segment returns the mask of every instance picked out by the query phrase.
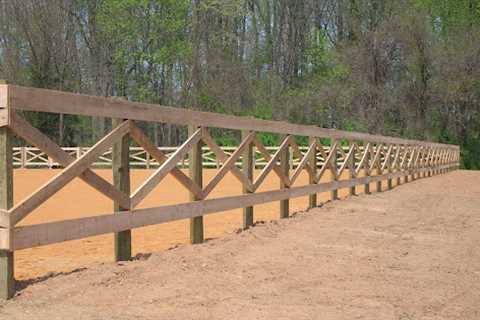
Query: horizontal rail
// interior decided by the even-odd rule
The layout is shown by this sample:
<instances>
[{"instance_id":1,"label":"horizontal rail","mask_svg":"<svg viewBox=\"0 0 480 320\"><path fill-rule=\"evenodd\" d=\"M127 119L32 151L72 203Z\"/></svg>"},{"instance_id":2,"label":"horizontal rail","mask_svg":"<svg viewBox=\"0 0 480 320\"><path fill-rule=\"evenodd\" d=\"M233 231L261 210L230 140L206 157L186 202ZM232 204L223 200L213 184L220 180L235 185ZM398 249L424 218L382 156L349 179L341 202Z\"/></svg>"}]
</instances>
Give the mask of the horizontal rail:
<instances>
[{"instance_id":1,"label":"horizontal rail","mask_svg":"<svg viewBox=\"0 0 480 320\"><path fill-rule=\"evenodd\" d=\"M0 101L0 107L7 107L12 109L56 113L125 119L186 125L264 132L323 138L355 140L368 142L407 145L415 145L427 147L445 147L458 150L458 146L376 135L322 128L315 126L308 126L276 121L263 120L252 118L205 112L196 111L188 109L169 107L110 98L91 96L43 89L39 89L10 85L0 85L0 90L8 90L8 101Z\"/></svg>"},{"instance_id":2,"label":"horizontal rail","mask_svg":"<svg viewBox=\"0 0 480 320\"><path fill-rule=\"evenodd\" d=\"M40 149L35 147L13 147L13 164L15 168L59 168L63 166ZM143 168L148 169L160 166L159 162L141 147L130 147L130 165L135 168ZM207 147L202 147L202 166L205 168L220 168L221 162L215 156L213 152ZM92 163L92 167L99 168L108 168L112 166L111 152L111 148L98 158L98 160ZM84 154L90 150L90 147L62 147L61 149L76 159L80 158ZM255 167L259 170L269 163L263 158L258 150L256 150ZM158 150L167 155L173 154L179 147L157 147ZM227 155L231 155L238 147L224 146L220 147ZM176 163L178 167L187 168L189 163L187 158ZM300 163L300 159L291 157L291 168L295 168ZM270 146L265 148L270 152L275 153L279 148ZM308 146L299 146L300 151L305 152L308 150ZM237 166L241 166L241 159L235 162ZM324 150L328 152L329 148L327 145ZM348 145L343 148L348 151ZM359 150L364 149L361 146ZM321 159L318 153L319 161Z\"/></svg>"},{"instance_id":3,"label":"horizontal rail","mask_svg":"<svg viewBox=\"0 0 480 320\"><path fill-rule=\"evenodd\" d=\"M369 176L346 180L334 181L312 185L234 196L151 208L119 212L112 214L40 224L15 228L13 232L13 249L18 250L84 238L109 233L118 232L131 229L196 217L219 212L304 196L314 193L319 193L371 183L401 177L415 173L422 173L432 169L423 168L409 172L398 172L375 176ZM441 170L451 168L450 164L436 168ZM5 239L3 243L8 243Z\"/></svg>"}]
</instances>

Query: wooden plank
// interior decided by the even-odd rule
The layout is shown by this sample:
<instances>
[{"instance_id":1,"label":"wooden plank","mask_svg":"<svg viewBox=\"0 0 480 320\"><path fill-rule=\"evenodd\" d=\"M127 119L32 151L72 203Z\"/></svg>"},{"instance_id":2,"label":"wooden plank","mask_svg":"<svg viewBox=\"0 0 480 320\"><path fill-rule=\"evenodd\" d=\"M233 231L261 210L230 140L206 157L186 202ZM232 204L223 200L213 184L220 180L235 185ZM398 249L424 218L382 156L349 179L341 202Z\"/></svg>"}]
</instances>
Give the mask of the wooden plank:
<instances>
[{"instance_id":1,"label":"wooden plank","mask_svg":"<svg viewBox=\"0 0 480 320\"><path fill-rule=\"evenodd\" d=\"M249 143L245 149L242 155L242 168L243 174L249 182L253 181L255 161L255 157L252 143ZM254 206L247 206L243 208L243 229L247 229L254 224ZM248 186L243 183L242 188L243 194L248 194L252 193ZM245 140L252 132L243 130L242 133L242 140Z\"/></svg>"},{"instance_id":2,"label":"wooden plank","mask_svg":"<svg viewBox=\"0 0 480 320\"><path fill-rule=\"evenodd\" d=\"M253 141L254 145L256 146L258 151L263 155L264 159L269 163L264 167L271 165L274 171L282 182L286 185L290 185L290 181L289 177L284 174L281 169L277 164L277 161L272 161L272 157L270 155L269 151L265 148L260 140L256 136ZM277 150L273 157L277 155L283 144L284 143L290 143L291 137L289 136L287 141L285 138L281 145ZM260 179L261 173L254 184L254 189L257 189L260 184L258 181L262 181ZM278 161L278 156L277 159Z\"/></svg>"},{"instance_id":3,"label":"wooden plank","mask_svg":"<svg viewBox=\"0 0 480 320\"><path fill-rule=\"evenodd\" d=\"M156 187L161 180L175 168L178 162L184 158L193 146L197 144L200 140L202 135L202 129L197 129L195 133L186 140L167 160L141 185L136 190L131 197L131 207L134 208L139 205L142 200Z\"/></svg>"},{"instance_id":4,"label":"wooden plank","mask_svg":"<svg viewBox=\"0 0 480 320\"><path fill-rule=\"evenodd\" d=\"M444 146L455 149L459 147L426 142L353 132L344 131L294 124L283 122L254 119L250 117L240 117L211 113L195 111L182 108L175 108L102 97L96 97L50 90L29 88L17 86L9 86L11 108L24 110L70 114L115 118L123 118L135 120L168 123L184 125L190 125L266 132L317 137L332 138L336 140L345 139L355 141L361 141L392 144L414 144L426 146Z\"/></svg>"},{"instance_id":5,"label":"wooden plank","mask_svg":"<svg viewBox=\"0 0 480 320\"><path fill-rule=\"evenodd\" d=\"M204 143L208 146L218 159L220 163L224 164L230 159L231 155L226 154L215 142L210 135L205 129L202 139ZM241 170L235 166L230 166L230 170L235 177L243 184L241 185L251 191L254 189L253 184ZM255 136L254 132L252 138L252 141Z\"/></svg>"},{"instance_id":6,"label":"wooden plank","mask_svg":"<svg viewBox=\"0 0 480 320\"><path fill-rule=\"evenodd\" d=\"M7 228L0 228L2 231L1 239L3 250L0 248L0 299L3 300L9 299L13 297L15 293L14 262L14 254L11 241L12 235L12 229L10 229L12 223L9 215L5 215L5 210L9 210L13 205L13 180L12 133L8 127L1 127L0 130L0 209L2 209L4 220L8 220L6 224Z\"/></svg>"},{"instance_id":7,"label":"wooden plank","mask_svg":"<svg viewBox=\"0 0 480 320\"><path fill-rule=\"evenodd\" d=\"M371 175L370 166L371 155L372 151L372 147L370 143L367 143L367 144L364 149L364 154L360 162L358 167L357 174L358 176L360 168L364 168L363 169L365 173L365 176L369 176ZM368 195L368 194L372 193L370 191L370 183L366 183L364 186L364 193Z\"/></svg>"},{"instance_id":8,"label":"wooden plank","mask_svg":"<svg viewBox=\"0 0 480 320\"><path fill-rule=\"evenodd\" d=\"M30 196L16 205L10 210L12 217L12 224L15 225L23 219L36 208L47 200L62 188L69 182L86 170L91 163L99 156L112 146L112 144L128 133L129 127L128 121L126 121L114 129L106 136L98 142L87 152L80 158L76 160L38 189Z\"/></svg>"},{"instance_id":9,"label":"wooden plank","mask_svg":"<svg viewBox=\"0 0 480 320\"><path fill-rule=\"evenodd\" d=\"M294 138L292 138L290 142L290 146L292 151L290 156L291 164L290 166L293 171L293 156L295 156L299 159L306 160L304 155L301 151ZM312 169L309 164L309 161L305 161L305 163L303 166L307 171L310 176L312 173ZM293 184L294 180L290 179L291 183L292 184ZM311 144L312 143L308 144L311 145ZM308 148L307 151L308 153Z\"/></svg>"},{"instance_id":10,"label":"wooden plank","mask_svg":"<svg viewBox=\"0 0 480 320\"><path fill-rule=\"evenodd\" d=\"M222 148L217 145L205 129L202 138L203 142L206 144L215 155L219 161L219 162L223 163L227 161L229 157ZM253 184L250 178L249 180L241 170L234 166L231 170L234 175L242 184L242 186L253 192L254 190Z\"/></svg>"},{"instance_id":11,"label":"wooden plank","mask_svg":"<svg viewBox=\"0 0 480 320\"><path fill-rule=\"evenodd\" d=\"M215 187L228 172L234 167L237 160L243 152L246 147L251 144L252 141L256 134L252 132L244 139L238 147L232 154L229 158L222 166L216 174L203 190L202 193L202 198L206 198Z\"/></svg>"},{"instance_id":12,"label":"wooden plank","mask_svg":"<svg viewBox=\"0 0 480 320\"><path fill-rule=\"evenodd\" d=\"M400 158L402 150L403 147L401 145L397 145L396 148L396 152L393 163L393 170L397 170L397 171L401 170L400 165ZM398 186L401 184L401 180L400 177L397 177L396 185Z\"/></svg>"},{"instance_id":13,"label":"wooden plank","mask_svg":"<svg viewBox=\"0 0 480 320\"><path fill-rule=\"evenodd\" d=\"M9 126L9 110L5 109L0 109L0 127Z\"/></svg>"},{"instance_id":14,"label":"wooden plank","mask_svg":"<svg viewBox=\"0 0 480 320\"><path fill-rule=\"evenodd\" d=\"M13 249L13 232L11 232L11 230L4 228L0 228L0 252L3 251L12 251ZM0 272L3 272L3 267L5 262L2 262L2 268ZM5 298L0 298L1 301Z\"/></svg>"},{"instance_id":15,"label":"wooden plank","mask_svg":"<svg viewBox=\"0 0 480 320\"><path fill-rule=\"evenodd\" d=\"M12 126L12 130L20 137L24 139L29 143L33 144L50 157L64 167L66 167L76 160L66 152L49 138L37 129L32 126L26 121L14 113L11 116ZM78 177L80 178L95 189L111 199L117 202L124 208L130 208L130 198L124 193L119 191L107 181L92 171L92 170L88 168Z\"/></svg>"},{"instance_id":16,"label":"wooden plank","mask_svg":"<svg viewBox=\"0 0 480 320\"><path fill-rule=\"evenodd\" d=\"M315 138L314 140L310 145L306 153L302 156L301 160L290 179L291 184L292 184L296 181L303 170L305 169L308 171L309 177L312 177L312 171L311 167L309 163L312 159L312 154L315 155L316 149L316 143ZM297 150L299 150L298 147Z\"/></svg>"},{"instance_id":17,"label":"wooden plank","mask_svg":"<svg viewBox=\"0 0 480 320\"><path fill-rule=\"evenodd\" d=\"M289 165L290 153L289 149L290 143L287 143L284 147L279 149L280 155L280 169L282 173L285 177L289 177L290 163ZM290 208L290 200L291 199L288 198L280 200L280 219L289 218ZM289 189L291 184L286 184L280 179L280 189ZM293 140L293 137L289 135L290 136L286 136L285 141L289 141Z\"/></svg>"},{"instance_id":18,"label":"wooden plank","mask_svg":"<svg viewBox=\"0 0 480 320\"><path fill-rule=\"evenodd\" d=\"M208 214L272 202L300 197L313 193L329 192L334 189L348 188L354 185L358 185L404 176L407 172L396 172L379 176L363 177L350 180L334 181L312 185L265 192L191 202L154 208L140 209L111 214L90 217L49 223L18 227L13 230L14 250L19 250L34 247L110 233L173 221L198 217ZM63 215L68 217L68 212Z\"/></svg>"},{"instance_id":19,"label":"wooden plank","mask_svg":"<svg viewBox=\"0 0 480 320\"><path fill-rule=\"evenodd\" d=\"M291 136L286 136L283 140L281 144L273 156L270 158L266 149L264 151L266 152L264 156L268 162L262 170L253 183L255 191L259 187L270 172L270 171L275 170L281 181L283 185L290 186L290 181L287 175L285 175L280 166L277 165L277 161L279 160L284 149L288 147L290 143ZM255 143L255 138L253 143L258 147L263 145L259 142Z\"/></svg>"},{"instance_id":20,"label":"wooden plank","mask_svg":"<svg viewBox=\"0 0 480 320\"><path fill-rule=\"evenodd\" d=\"M391 158L394 145L390 145L387 150L387 152L385 156L384 162L382 166L382 174L385 169L387 169L389 173L390 171L391 173L391 163L392 159ZM392 181L393 180L389 179L387 181L387 189L390 190L392 189Z\"/></svg>"},{"instance_id":21,"label":"wooden plank","mask_svg":"<svg viewBox=\"0 0 480 320\"><path fill-rule=\"evenodd\" d=\"M351 148L348 153L349 154L345 154L345 152L344 160L337 173L337 177L338 175L340 177L345 169L347 168L351 169L351 161L355 154L355 147L354 143L351 147Z\"/></svg>"},{"instance_id":22,"label":"wooden plank","mask_svg":"<svg viewBox=\"0 0 480 320\"><path fill-rule=\"evenodd\" d=\"M336 168L334 167L333 160L335 153L331 152L329 152L328 156L324 157L325 161L324 161L323 165L317 175L315 179L316 183L318 183L322 177L324 173L327 169L330 169L332 172L332 174L336 173ZM333 150L335 150L337 146L337 143L335 143L332 147L331 145L330 151Z\"/></svg>"},{"instance_id":23,"label":"wooden plank","mask_svg":"<svg viewBox=\"0 0 480 320\"><path fill-rule=\"evenodd\" d=\"M9 212L7 210L1 209L0 210L0 229L3 228L9 228L14 226L12 224L11 226L10 216Z\"/></svg>"},{"instance_id":24,"label":"wooden plank","mask_svg":"<svg viewBox=\"0 0 480 320\"><path fill-rule=\"evenodd\" d=\"M355 142L351 142L350 146L351 150L350 151L352 154L348 157L349 175L349 179L352 179L356 177L355 162L355 158L357 146ZM352 196L356 195L356 188L357 187L353 186L349 188L349 195Z\"/></svg>"},{"instance_id":25,"label":"wooden plank","mask_svg":"<svg viewBox=\"0 0 480 320\"><path fill-rule=\"evenodd\" d=\"M130 135L134 141L138 143L143 149L157 161L160 165L164 163L168 158L164 153L154 146L145 134L131 121L130 130ZM170 172L175 179L197 197L202 197L202 192L201 188L197 185L186 175L178 168L174 167Z\"/></svg>"},{"instance_id":26,"label":"wooden plank","mask_svg":"<svg viewBox=\"0 0 480 320\"><path fill-rule=\"evenodd\" d=\"M310 155L308 151L307 152L305 156L306 158L308 154L308 159L309 165L311 168L311 172L309 175L309 184L311 185L316 184L317 162L317 152L318 148L317 147L318 139L317 139L313 137L309 137L309 142L311 150ZM313 193L309 195L309 209L311 209L317 207L318 203L317 194Z\"/></svg>"},{"instance_id":27,"label":"wooden plank","mask_svg":"<svg viewBox=\"0 0 480 320\"><path fill-rule=\"evenodd\" d=\"M331 140L331 146L329 156L330 159L329 164L331 164L331 168L332 182L338 181L337 168L337 160L338 162L337 151L338 149L342 149L341 146L338 141ZM331 191L331 199L332 201L337 200L339 199L338 194L338 189L336 189Z\"/></svg>"},{"instance_id":28,"label":"wooden plank","mask_svg":"<svg viewBox=\"0 0 480 320\"><path fill-rule=\"evenodd\" d=\"M380 144L376 146L375 155L370 167L371 172L375 167L376 169L376 174L379 175L383 174L381 167L381 157L384 146L383 144ZM376 182L376 190L377 192L381 192L382 190L382 182L381 180Z\"/></svg>"},{"instance_id":29,"label":"wooden plank","mask_svg":"<svg viewBox=\"0 0 480 320\"><path fill-rule=\"evenodd\" d=\"M195 138L196 142L192 146L189 155L189 171L190 179L195 183L201 188L203 187L203 177L202 154L202 145L201 140L196 140ZM204 225L202 216L191 216L189 221L190 231L190 240L191 244L198 244L203 243L204 239ZM191 139L195 137L199 132L206 131L194 125L188 126L188 132ZM190 201L200 203L200 199L190 192Z\"/></svg>"},{"instance_id":30,"label":"wooden plank","mask_svg":"<svg viewBox=\"0 0 480 320\"><path fill-rule=\"evenodd\" d=\"M129 150L130 144L128 135L124 135L120 140L113 144L112 151L112 168L113 182L116 189L121 193L130 195L130 177ZM114 253L115 261L128 261L132 258L131 230L123 230L114 234ZM113 206L114 212L128 211L131 206L125 207L118 201L114 201ZM112 127L118 127L123 123L124 119L112 119Z\"/></svg>"},{"instance_id":31,"label":"wooden plank","mask_svg":"<svg viewBox=\"0 0 480 320\"><path fill-rule=\"evenodd\" d=\"M9 93L11 86L7 84L4 80L0 80L0 109L8 109L9 107Z\"/></svg>"}]
</instances>

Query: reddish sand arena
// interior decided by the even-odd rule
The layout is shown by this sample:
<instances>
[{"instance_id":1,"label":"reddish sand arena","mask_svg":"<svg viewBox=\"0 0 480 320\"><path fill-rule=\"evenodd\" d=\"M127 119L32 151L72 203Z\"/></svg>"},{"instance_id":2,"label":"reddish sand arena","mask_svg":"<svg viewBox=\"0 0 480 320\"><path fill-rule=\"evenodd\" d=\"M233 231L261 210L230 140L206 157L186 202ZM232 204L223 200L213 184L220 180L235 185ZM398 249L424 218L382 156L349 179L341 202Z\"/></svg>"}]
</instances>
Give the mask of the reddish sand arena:
<instances>
[{"instance_id":1,"label":"reddish sand arena","mask_svg":"<svg viewBox=\"0 0 480 320\"><path fill-rule=\"evenodd\" d=\"M0 302L0 319L92 319L311 319L334 320L345 319L420 320L480 320L480 196L479 172L456 171L450 173L412 182L389 191L332 202L294 217L256 226L245 232L222 235L239 227L241 218L238 213L208 216L207 236L221 238L198 245L188 245L170 250L158 250L186 241L186 224L182 222L136 231L134 240L135 252L154 252L130 262L104 262L111 260L111 235L19 252L17 256L17 267L25 279L51 271L79 269L66 274L56 274L29 281L20 281L17 296L8 302ZM94 196L90 190L76 182L60 194L58 200L78 191L82 204L96 210L109 209L108 201ZM65 214L77 216L82 212L72 200L46 205L29 222L42 221L42 214L57 208L61 214L49 215L49 219L63 218ZM162 195L170 189L162 187L144 205L154 204L173 199ZM258 219L276 218L276 204L263 207ZM294 201L294 208L304 208L306 200ZM22 176L23 172L17 172L17 180L29 183ZM145 172L135 172L136 182ZM235 191L234 186L223 185L226 190ZM45 178L45 172L38 171L39 175ZM172 190L175 183L168 180Z\"/></svg>"},{"instance_id":2,"label":"reddish sand arena","mask_svg":"<svg viewBox=\"0 0 480 320\"><path fill-rule=\"evenodd\" d=\"M66 272L89 265L112 261L113 257L113 235L105 235L67 242L48 246L17 251L15 255L15 270L17 279L32 279L53 272ZM22 221L21 225L55 221L104 214L112 212L112 201L101 194L77 178ZM136 229L133 233L132 247L134 255L166 249L189 242L189 227L187 219L176 222ZM189 201L188 192L170 175L138 206L141 208L180 203ZM22 200L59 172L59 170L23 169L14 171L14 192L15 202ZM205 216L205 235L207 239L216 238L239 229L242 225L242 209ZM232 175L228 173L208 198L215 198L241 194L241 183ZM279 203L276 202L255 206L255 221L268 221L279 218ZM150 170L132 170L132 190L139 186L154 171ZM271 173L258 191L278 190L279 180L275 173ZM308 207L308 196L291 200L291 213L304 210ZM309 184L306 173L299 177L295 185L299 186ZM96 170L100 175L110 181L112 180L111 170ZM204 181L208 182L214 175L216 170L204 170ZM329 201L330 194L319 194L319 201ZM347 190L340 190L339 196L347 196ZM330 178L327 173L323 179L327 182ZM358 186L358 191L363 193L363 186ZM342 178L349 178L347 174Z\"/></svg>"}]
</instances>

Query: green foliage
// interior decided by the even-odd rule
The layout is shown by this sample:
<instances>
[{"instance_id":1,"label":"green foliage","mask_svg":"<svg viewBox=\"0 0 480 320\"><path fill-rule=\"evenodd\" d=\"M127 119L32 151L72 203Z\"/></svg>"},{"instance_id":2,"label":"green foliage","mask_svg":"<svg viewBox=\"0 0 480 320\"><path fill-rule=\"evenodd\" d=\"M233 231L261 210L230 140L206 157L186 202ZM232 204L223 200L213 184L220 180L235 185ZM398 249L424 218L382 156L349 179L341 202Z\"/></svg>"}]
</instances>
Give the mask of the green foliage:
<instances>
[{"instance_id":1,"label":"green foliage","mask_svg":"<svg viewBox=\"0 0 480 320\"><path fill-rule=\"evenodd\" d=\"M432 22L435 28L445 34L449 31L458 31L463 30L467 27L480 24L480 0L475 0L415 0L414 3L420 7L426 8L431 12Z\"/></svg>"}]
</instances>

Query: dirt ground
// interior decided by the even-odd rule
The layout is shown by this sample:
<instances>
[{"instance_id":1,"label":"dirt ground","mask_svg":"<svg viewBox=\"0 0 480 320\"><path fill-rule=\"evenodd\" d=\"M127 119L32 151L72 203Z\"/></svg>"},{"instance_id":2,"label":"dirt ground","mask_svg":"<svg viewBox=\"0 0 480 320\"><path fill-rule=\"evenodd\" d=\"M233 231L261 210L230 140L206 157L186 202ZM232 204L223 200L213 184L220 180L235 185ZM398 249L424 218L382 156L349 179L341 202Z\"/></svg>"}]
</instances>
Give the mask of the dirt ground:
<instances>
[{"instance_id":1,"label":"dirt ground","mask_svg":"<svg viewBox=\"0 0 480 320\"><path fill-rule=\"evenodd\" d=\"M248 231L226 235L201 245L186 246L150 253L146 251L132 262L115 264L110 262L97 263L62 274L52 274L42 278L20 281L20 290L16 298L0 305L0 319L399 319L480 319L480 172L457 171L441 176L418 180L390 191L328 203L322 207L295 215L290 219L258 224ZM71 249L60 252L56 258L60 260L62 254L69 255ZM37 252L31 250L32 259Z\"/></svg>"},{"instance_id":2,"label":"dirt ground","mask_svg":"<svg viewBox=\"0 0 480 320\"><path fill-rule=\"evenodd\" d=\"M26 250L18 251L15 257L15 271L17 279L26 280L44 276L52 272L69 272L75 269L104 262L110 262L113 258L113 235L106 235ZM76 179L28 216L20 225L55 221L103 214L112 212L112 201L108 199L79 179ZM189 243L189 227L187 220L133 230L133 255L162 250ZM144 208L186 202L188 201L188 192L169 175L159 185L139 206ZM16 203L28 196L49 179L60 172L59 170L27 170L15 170L14 183L14 194ZM242 227L242 209L205 216L205 236L210 239L234 232ZM228 174L213 191L210 197L215 198L241 194L242 186L233 175ZM255 221L270 221L279 217L279 206L277 202L256 207ZM132 192L154 171L150 170L134 170L131 175L132 179ZM278 190L279 180L272 171L259 191ZM291 212L304 211L308 205L308 197L291 200ZM217 170L204 170L204 182L207 183L214 175ZM111 170L97 170L96 172L108 180L112 180ZM306 185L309 177L305 174L299 177L295 185ZM329 194L320 195L321 201L328 201ZM341 190L340 195L347 196L347 190ZM325 181L329 180L331 176L325 175ZM359 187L359 193L364 189ZM343 178L349 178L345 174Z\"/></svg>"}]
</instances>

